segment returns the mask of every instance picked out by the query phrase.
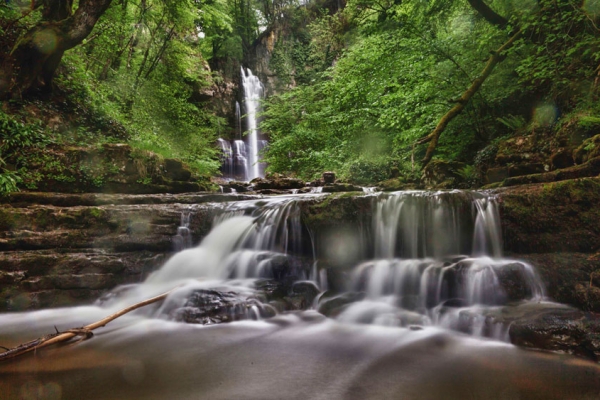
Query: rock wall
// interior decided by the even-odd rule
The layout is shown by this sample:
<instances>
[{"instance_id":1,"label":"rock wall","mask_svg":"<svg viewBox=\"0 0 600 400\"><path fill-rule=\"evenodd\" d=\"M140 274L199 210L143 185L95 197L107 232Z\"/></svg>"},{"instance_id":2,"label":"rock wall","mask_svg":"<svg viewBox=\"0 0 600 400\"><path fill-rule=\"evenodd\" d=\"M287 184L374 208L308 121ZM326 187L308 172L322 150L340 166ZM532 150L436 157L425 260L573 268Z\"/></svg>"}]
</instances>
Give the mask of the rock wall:
<instances>
[{"instance_id":1,"label":"rock wall","mask_svg":"<svg viewBox=\"0 0 600 400\"><path fill-rule=\"evenodd\" d=\"M556 301L574 305L585 310L600 311L600 280L594 277L600 276L600 198L600 178L586 178L545 184L526 185L497 190L501 200L501 212L505 251L510 255L530 262L540 273L545 282L551 297Z\"/></svg>"},{"instance_id":2,"label":"rock wall","mask_svg":"<svg viewBox=\"0 0 600 400\"><path fill-rule=\"evenodd\" d=\"M183 213L191 213L190 228L195 245L210 231L214 214L220 211L226 201L248 199L256 196L201 194L158 194L150 195L24 193L0 200L0 310L18 310L58 306L93 301L103 292L121 284L140 281L173 251L173 241ZM527 261L536 267L546 284L549 294L554 300L573 305L585 310L600 312L600 178L585 179L498 189L494 192L499 196L504 238L504 249L508 256ZM303 224L311 231L320 268L335 268L331 285L342 285L346 267L365 257L367 238L371 234L372 198L356 192L347 192L301 202L300 207Z\"/></svg>"},{"instance_id":3,"label":"rock wall","mask_svg":"<svg viewBox=\"0 0 600 400\"><path fill-rule=\"evenodd\" d=\"M215 195L205 194L157 195L17 193L0 203L0 311L14 311L76 304L94 301L102 293L118 285L141 281L150 272L160 265L173 250L172 240L181 222L182 213L189 213L193 244L198 243L210 230L214 214L221 209L217 201L237 200L247 198L239 195Z\"/></svg>"}]
</instances>

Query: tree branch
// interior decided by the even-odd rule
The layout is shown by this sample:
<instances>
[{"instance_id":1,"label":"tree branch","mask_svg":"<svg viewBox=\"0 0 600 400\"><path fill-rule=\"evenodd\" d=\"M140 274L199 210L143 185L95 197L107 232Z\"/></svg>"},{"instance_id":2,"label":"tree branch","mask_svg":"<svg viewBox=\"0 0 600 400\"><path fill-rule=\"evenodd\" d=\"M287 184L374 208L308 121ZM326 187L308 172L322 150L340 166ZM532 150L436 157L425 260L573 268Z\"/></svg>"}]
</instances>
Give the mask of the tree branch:
<instances>
[{"instance_id":1,"label":"tree branch","mask_svg":"<svg viewBox=\"0 0 600 400\"><path fill-rule=\"evenodd\" d=\"M475 9L480 15L490 23L497 26L501 28L505 28L509 21L505 18L497 13L493 10L482 0L467 0L471 7Z\"/></svg>"},{"instance_id":2,"label":"tree branch","mask_svg":"<svg viewBox=\"0 0 600 400\"><path fill-rule=\"evenodd\" d=\"M470 99L474 96L487 78L492 72L496 65L505 58L504 52L514 45L516 40L521 36L522 32L519 30L517 33L510 37L508 41L504 43L501 47L492 53L480 75L473 81L471 85L456 102L455 106L451 109L441 118L433 132L427 136L417 141L415 144L421 144L429 142L426 154L422 161L424 167L431 161L440 137L447 126L455 117L461 113L468 103Z\"/></svg>"},{"instance_id":3,"label":"tree branch","mask_svg":"<svg viewBox=\"0 0 600 400\"><path fill-rule=\"evenodd\" d=\"M93 336L92 331L107 324L123 315L142 307L164 299L172 292L170 291L144 301L135 304L94 323L78 328L73 328L63 332L57 332L31 341L20 345L14 348L8 350L0 354L0 361L2 361L23 355L23 354L55 344L68 341L77 336L81 336L85 339Z\"/></svg>"}]
</instances>

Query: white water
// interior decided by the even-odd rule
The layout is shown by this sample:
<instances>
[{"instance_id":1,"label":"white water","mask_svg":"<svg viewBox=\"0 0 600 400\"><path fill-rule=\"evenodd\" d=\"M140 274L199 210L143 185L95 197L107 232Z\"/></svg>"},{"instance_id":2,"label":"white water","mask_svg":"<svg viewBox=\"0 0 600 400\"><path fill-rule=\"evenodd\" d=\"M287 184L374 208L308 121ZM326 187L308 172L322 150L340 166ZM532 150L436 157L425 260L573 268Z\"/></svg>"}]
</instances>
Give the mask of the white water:
<instances>
[{"instance_id":1,"label":"white water","mask_svg":"<svg viewBox=\"0 0 600 400\"><path fill-rule=\"evenodd\" d=\"M502 258L502 238L496 200L483 194L466 192L429 192L411 191L376 197L372 224L374 248L374 260L364 262L352 269L352 279L347 290L366 293L366 302L359 302L349 305L338 318L342 321L402 326L413 325L437 325L470 333L507 340L508 326L496 326L494 319L483 316L491 308L503 306L508 303L524 301L539 302L544 300L544 288L533 267L526 263Z\"/></svg>"},{"instance_id":2,"label":"white water","mask_svg":"<svg viewBox=\"0 0 600 400\"><path fill-rule=\"evenodd\" d=\"M245 71L243 67L241 69L241 76L244 93L244 105L246 112L247 137L248 155L248 173L247 180L251 180L258 177L264 177L264 173L261 174L260 158L259 153L261 149L260 145L257 115L260 109L260 102L263 92L263 87L258 77L254 76L248 67Z\"/></svg>"},{"instance_id":3,"label":"white water","mask_svg":"<svg viewBox=\"0 0 600 400\"><path fill-rule=\"evenodd\" d=\"M533 302L543 298L543 290L532 268L526 264L477 254L501 250L499 226L495 201L482 195L411 192L373 197L375 208L371 244L377 258L364 261L350 269L349 290L363 290L367 297L344 308L334 321L313 311L283 314L260 322L265 306L258 301L253 278L273 278L279 266L294 267L293 259L305 251L311 236L302 226L298 199L311 199L313 195L291 196L231 203L215 220L213 229L198 246L177 253L143 283L118 290L100 306L0 315L0 345L11 346L23 341L23 331L29 339L59 330L91 323L120 308L178 286L161 306L149 307L111 323L90 340L72 347L40 352L31 358L0 366L0 398L91 399L229 399L233 398L264 399L376 399L399 398L446 399L480 398L485 399L592 399L600 388L600 368L584 361L520 351L508 344L458 335L451 330L467 331L474 336L505 338L508 327L493 323L484 313L491 308L500 309L506 301L500 275L509 267L519 274L527 291L525 301ZM248 321L202 327L167 321L184 307L191 292L203 288L235 293ZM328 271L311 262L311 279L319 279L321 290L326 290ZM297 265L298 280L306 280L306 268ZM188 229L189 220L183 215L181 225ZM448 300L461 300L456 306L445 304ZM462 251L462 257L445 251Z\"/></svg>"}]
</instances>

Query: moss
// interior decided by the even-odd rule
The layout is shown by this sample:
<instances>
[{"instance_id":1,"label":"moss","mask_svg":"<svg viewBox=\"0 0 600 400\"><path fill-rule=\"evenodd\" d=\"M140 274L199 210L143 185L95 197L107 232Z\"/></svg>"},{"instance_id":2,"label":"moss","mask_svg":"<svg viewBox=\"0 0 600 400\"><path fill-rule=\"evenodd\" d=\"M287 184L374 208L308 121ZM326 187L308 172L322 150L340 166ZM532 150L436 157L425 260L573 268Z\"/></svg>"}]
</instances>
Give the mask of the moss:
<instances>
[{"instance_id":1,"label":"moss","mask_svg":"<svg viewBox=\"0 0 600 400\"><path fill-rule=\"evenodd\" d=\"M5 231L7 231L12 230L14 225L15 225L15 215L2 209L0 209L0 230Z\"/></svg>"}]
</instances>

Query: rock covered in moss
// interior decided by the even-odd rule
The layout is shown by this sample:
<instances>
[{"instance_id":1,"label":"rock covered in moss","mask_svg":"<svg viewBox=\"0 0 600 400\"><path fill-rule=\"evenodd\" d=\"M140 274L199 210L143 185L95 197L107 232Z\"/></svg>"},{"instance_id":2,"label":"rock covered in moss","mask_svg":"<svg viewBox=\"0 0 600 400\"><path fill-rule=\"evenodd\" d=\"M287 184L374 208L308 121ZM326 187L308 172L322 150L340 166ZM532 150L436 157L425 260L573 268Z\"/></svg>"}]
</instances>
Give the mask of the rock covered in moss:
<instances>
[{"instance_id":1,"label":"rock covered in moss","mask_svg":"<svg viewBox=\"0 0 600 400\"><path fill-rule=\"evenodd\" d=\"M465 164L460 162L437 160L433 160L423 169L422 178L421 178L424 185L428 188L455 188L463 179L460 174L460 172L465 166Z\"/></svg>"}]
</instances>

